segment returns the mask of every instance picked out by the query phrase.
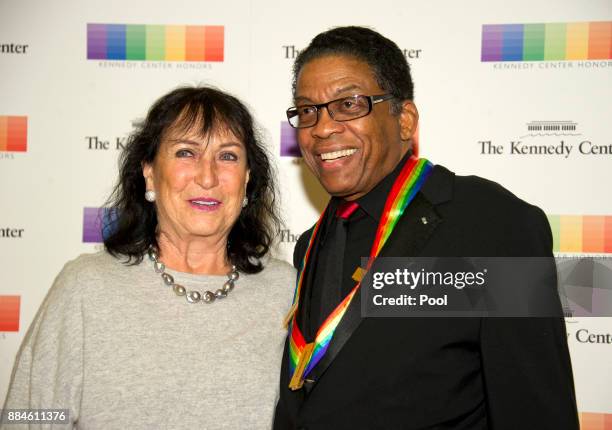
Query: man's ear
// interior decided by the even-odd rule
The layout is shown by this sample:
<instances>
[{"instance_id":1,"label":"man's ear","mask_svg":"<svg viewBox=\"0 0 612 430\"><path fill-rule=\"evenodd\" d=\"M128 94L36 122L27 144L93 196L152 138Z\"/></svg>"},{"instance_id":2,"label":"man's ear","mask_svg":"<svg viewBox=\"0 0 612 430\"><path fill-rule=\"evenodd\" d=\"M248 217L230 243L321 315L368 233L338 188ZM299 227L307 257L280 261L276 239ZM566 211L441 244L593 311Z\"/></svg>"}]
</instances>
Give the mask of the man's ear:
<instances>
[{"instance_id":1,"label":"man's ear","mask_svg":"<svg viewBox=\"0 0 612 430\"><path fill-rule=\"evenodd\" d=\"M412 101L407 100L402 102L402 109L399 115L400 131L400 136L402 141L407 141L411 139L415 132L417 128L419 116L418 111L415 105Z\"/></svg>"}]
</instances>

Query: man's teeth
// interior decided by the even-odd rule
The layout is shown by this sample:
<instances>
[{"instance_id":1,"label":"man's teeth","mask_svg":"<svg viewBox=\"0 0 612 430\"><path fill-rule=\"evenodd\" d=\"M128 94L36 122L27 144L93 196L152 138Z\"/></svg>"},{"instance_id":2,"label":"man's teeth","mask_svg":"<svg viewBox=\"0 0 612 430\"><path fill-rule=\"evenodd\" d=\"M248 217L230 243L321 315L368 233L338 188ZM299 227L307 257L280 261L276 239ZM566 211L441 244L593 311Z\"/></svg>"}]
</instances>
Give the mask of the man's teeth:
<instances>
[{"instance_id":1,"label":"man's teeth","mask_svg":"<svg viewBox=\"0 0 612 430\"><path fill-rule=\"evenodd\" d=\"M202 201L194 200L193 203L199 205L205 205L210 206L219 204L217 203L219 202L207 201Z\"/></svg>"},{"instance_id":2,"label":"man's teeth","mask_svg":"<svg viewBox=\"0 0 612 430\"><path fill-rule=\"evenodd\" d=\"M347 150L342 150L333 152L323 153L321 155L322 160L326 161L340 158L352 155L353 154L358 150L356 149L345 149Z\"/></svg>"}]
</instances>

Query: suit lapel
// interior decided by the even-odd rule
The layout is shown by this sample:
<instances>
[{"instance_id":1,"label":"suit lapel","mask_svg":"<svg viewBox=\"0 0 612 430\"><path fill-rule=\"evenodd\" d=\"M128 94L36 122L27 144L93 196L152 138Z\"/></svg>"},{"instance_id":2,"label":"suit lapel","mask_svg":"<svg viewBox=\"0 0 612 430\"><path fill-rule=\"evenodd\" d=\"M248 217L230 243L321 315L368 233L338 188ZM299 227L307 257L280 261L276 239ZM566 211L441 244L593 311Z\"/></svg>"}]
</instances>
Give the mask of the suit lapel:
<instances>
[{"instance_id":1,"label":"suit lapel","mask_svg":"<svg viewBox=\"0 0 612 430\"><path fill-rule=\"evenodd\" d=\"M436 213L434 206L424 197L422 193L418 193L408 207L403 215L400 219L394 231L381 251L380 257L401 257L418 256L428 240L442 220L440 216Z\"/></svg>"}]
</instances>

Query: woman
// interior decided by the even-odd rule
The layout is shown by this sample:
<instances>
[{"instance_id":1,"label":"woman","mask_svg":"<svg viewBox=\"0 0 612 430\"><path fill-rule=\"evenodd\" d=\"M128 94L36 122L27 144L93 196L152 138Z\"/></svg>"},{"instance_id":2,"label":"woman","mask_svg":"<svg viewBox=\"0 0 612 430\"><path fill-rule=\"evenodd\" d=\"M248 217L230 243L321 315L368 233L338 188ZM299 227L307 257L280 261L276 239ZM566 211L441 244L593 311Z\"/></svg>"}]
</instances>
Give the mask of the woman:
<instances>
[{"instance_id":1,"label":"woman","mask_svg":"<svg viewBox=\"0 0 612 430\"><path fill-rule=\"evenodd\" d=\"M159 99L152 107L143 125L131 138L122 156L119 182L108 204L115 209L103 252L82 256L64 266L25 338L16 363L5 408L45 408L68 409L70 416L65 428L101 429L208 428L254 429L271 427L285 330L281 322L290 305L295 272L288 264L272 259L263 264L278 226L270 162L255 134L250 114L238 99L211 88L180 88Z\"/></svg>"}]
</instances>

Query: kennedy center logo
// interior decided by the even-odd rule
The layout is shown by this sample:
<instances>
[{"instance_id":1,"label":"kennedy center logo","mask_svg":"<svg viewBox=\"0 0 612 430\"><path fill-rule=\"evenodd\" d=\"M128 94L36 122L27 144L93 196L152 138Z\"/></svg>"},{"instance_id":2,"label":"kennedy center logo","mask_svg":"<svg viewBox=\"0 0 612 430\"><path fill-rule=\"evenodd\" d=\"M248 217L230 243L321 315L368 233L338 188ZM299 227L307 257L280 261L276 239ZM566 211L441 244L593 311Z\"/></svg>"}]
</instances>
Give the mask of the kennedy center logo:
<instances>
[{"instance_id":1,"label":"kennedy center logo","mask_svg":"<svg viewBox=\"0 0 612 430\"><path fill-rule=\"evenodd\" d=\"M20 308L20 296L12 295L0 295L0 332L19 332Z\"/></svg>"},{"instance_id":2,"label":"kennedy center logo","mask_svg":"<svg viewBox=\"0 0 612 430\"><path fill-rule=\"evenodd\" d=\"M488 139L479 140L477 144L481 155L488 156L542 156L564 158L575 157L604 157L609 158L612 154L612 143L603 143L591 140L588 136L584 137L580 126L577 122L564 120L560 121L544 120L540 121L531 121L525 124L525 130L521 136L503 141Z\"/></svg>"},{"instance_id":3,"label":"kennedy center logo","mask_svg":"<svg viewBox=\"0 0 612 430\"><path fill-rule=\"evenodd\" d=\"M0 152L27 152L27 117L23 116L0 116Z\"/></svg>"},{"instance_id":4,"label":"kennedy center logo","mask_svg":"<svg viewBox=\"0 0 612 430\"><path fill-rule=\"evenodd\" d=\"M482 41L481 62L532 61L565 61L588 60L605 60L612 59L612 22L545 23L531 24L510 24L482 25Z\"/></svg>"},{"instance_id":5,"label":"kennedy center logo","mask_svg":"<svg viewBox=\"0 0 612 430\"><path fill-rule=\"evenodd\" d=\"M181 62L224 62L224 26L162 25L110 24L99 24L89 23L87 27L87 59L92 60L166 61Z\"/></svg>"},{"instance_id":6,"label":"kennedy center logo","mask_svg":"<svg viewBox=\"0 0 612 430\"><path fill-rule=\"evenodd\" d=\"M582 134L577 133L578 123L571 121L532 121L526 124L528 133L520 138L540 136L578 136Z\"/></svg>"}]
</instances>

